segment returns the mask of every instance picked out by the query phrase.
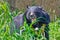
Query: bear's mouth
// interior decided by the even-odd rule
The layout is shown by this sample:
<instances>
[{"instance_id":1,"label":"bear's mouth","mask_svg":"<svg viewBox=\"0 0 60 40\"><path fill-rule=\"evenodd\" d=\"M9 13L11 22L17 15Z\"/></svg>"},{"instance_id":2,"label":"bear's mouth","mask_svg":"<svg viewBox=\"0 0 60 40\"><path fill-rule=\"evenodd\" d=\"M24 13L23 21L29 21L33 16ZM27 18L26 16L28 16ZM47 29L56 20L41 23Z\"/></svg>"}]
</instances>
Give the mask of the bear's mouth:
<instances>
[{"instance_id":1,"label":"bear's mouth","mask_svg":"<svg viewBox=\"0 0 60 40\"><path fill-rule=\"evenodd\" d=\"M31 19L32 23L36 21L36 20L37 19L33 18Z\"/></svg>"}]
</instances>

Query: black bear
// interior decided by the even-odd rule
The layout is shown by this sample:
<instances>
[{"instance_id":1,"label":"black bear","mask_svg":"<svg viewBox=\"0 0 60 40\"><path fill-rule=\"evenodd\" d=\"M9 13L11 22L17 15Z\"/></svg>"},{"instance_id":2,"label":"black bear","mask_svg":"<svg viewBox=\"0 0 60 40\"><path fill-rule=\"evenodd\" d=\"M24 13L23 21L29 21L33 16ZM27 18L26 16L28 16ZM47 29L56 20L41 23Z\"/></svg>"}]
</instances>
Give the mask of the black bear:
<instances>
[{"instance_id":1,"label":"black bear","mask_svg":"<svg viewBox=\"0 0 60 40\"><path fill-rule=\"evenodd\" d=\"M48 27L49 25L48 25L50 21L50 17L47 12L42 7L39 6L31 6L31 7L27 7L27 9L26 12L24 14L21 14L17 16L13 19L13 23L12 24L14 24L13 27L11 27L11 32L13 32L14 31L14 28L19 31L17 31L18 34L20 32L20 26L22 26L24 24L24 19L26 19L27 24L30 26L30 25L32 22L35 22L35 23L32 25L35 30L37 30L42 27L42 30L43 30L42 34L45 35L46 39L49 40L49 27ZM45 25L45 27L42 26ZM35 22L36 21L36 22Z\"/></svg>"}]
</instances>

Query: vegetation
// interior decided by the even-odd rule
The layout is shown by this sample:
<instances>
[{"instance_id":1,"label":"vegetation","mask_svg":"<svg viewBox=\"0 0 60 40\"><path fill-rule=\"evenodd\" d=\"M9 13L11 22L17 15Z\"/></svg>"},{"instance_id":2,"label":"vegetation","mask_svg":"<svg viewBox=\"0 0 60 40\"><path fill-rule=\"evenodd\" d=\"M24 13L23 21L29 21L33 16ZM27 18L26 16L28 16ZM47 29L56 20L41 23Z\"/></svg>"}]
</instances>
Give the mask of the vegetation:
<instances>
[{"instance_id":1,"label":"vegetation","mask_svg":"<svg viewBox=\"0 0 60 40\"><path fill-rule=\"evenodd\" d=\"M17 16L20 13L16 10L12 12L10 11L10 8L9 5L6 2L0 2L0 40L32 40L32 38L36 33L34 32L35 31L30 28L30 27L28 27L28 25L26 24L26 22L24 23L23 28L25 27L26 30L22 34L17 34L16 32L11 35L11 36L9 31L10 31L10 25L9 25L13 18L14 17ZM60 19L58 17L55 22L50 22L49 27L50 28L50 31L49 31L49 38L50 38L50 40L60 40ZM41 31L39 31L39 33L37 34L38 35L37 40L42 40L42 38L45 38L41 36L40 34L41 34ZM23 11L20 11L21 14ZM22 29L22 28L21 28ZM39 36L40 35L40 36ZM40 38L40 39L39 39Z\"/></svg>"}]
</instances>

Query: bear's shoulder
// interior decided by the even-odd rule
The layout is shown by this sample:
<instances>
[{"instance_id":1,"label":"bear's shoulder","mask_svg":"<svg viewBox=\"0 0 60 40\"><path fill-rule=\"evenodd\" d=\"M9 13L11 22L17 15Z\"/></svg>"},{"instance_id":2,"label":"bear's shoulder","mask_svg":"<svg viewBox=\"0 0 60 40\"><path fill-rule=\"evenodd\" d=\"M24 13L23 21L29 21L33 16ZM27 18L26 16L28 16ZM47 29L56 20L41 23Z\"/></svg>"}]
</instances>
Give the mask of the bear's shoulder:
<instances>
[{"instance_id":1,"label":"bear's shoulder","mask_svg":"<svg viewBox=\"0 0 60 40\"><path fill-rule=\"evenodd\" d=\"M23 14L21 14L19 15L15 17L14 17L13 21L14 19L14 24L18 27L23 25L24 19L23 18Z\"/></svg>"}]
</instances>

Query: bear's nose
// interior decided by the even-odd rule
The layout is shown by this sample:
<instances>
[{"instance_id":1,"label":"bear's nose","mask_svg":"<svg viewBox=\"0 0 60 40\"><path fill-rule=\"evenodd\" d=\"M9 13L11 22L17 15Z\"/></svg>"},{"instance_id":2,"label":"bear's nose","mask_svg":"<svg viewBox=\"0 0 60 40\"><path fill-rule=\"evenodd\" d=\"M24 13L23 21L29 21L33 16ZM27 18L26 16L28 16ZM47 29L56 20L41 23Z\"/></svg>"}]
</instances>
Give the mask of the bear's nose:
<instances>
[{"instance_id":1,"label":"bear's nose","mask_svg":"<svg viewBox=\"0 0 60 40\"><path fill-rule=\"evenodd\" d=\"M35 18L34 15L30 15L31 19L34 19Z\"/></svg>"},{"instance_id":2,"label":"bear's nose","mask_svg":"<svg viewBox=\"0 0 60 40\"><path fill-rule=\"evenodd\" d=\"M32 11L30 14L30 18L33 19L35 19L36 16L35 15Z\"/></svg>"}]
</instances>

